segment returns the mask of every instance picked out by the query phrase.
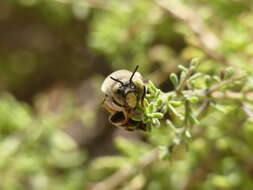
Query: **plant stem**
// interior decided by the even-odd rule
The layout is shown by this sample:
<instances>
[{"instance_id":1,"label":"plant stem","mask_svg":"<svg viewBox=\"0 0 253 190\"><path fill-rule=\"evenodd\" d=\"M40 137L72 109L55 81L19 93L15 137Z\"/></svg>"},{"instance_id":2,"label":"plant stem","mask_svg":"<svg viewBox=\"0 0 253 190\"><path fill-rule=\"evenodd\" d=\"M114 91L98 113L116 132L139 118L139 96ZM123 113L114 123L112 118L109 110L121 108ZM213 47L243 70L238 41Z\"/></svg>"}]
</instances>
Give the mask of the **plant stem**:
<instances>
[{"instance_id":1,"label":"plant stem","mask_svg":"<svg viewBox=\"0 0 253 190\"><path fill-rule=\"evenodd\" d=\"M118 186L125 182L136 174L136 172L141 171L151 165L159 159L158 154L158 148L155 148L155 149L147 153L142 157L140 159L137 164L138 165L131 165L129 164L123 167L115 173L104 180L93 185L92 186L90 189L91 190L112 190L117 189Z\"/></svg>"},{"instance_id":2,"label":"plant stem","mask_svg":"<svg viewBox=\"0 0 253 190\"><path fill-rule=\"evenodd\" d=\"M187 79L191 76L195 68L194 67L190 67L187 73L186 74L186 75L183 80L184 81L180 81L180 83L178 87L176 89L176 93L178 94L183 90L187 83Z\"/></svg>"}]
</instances>

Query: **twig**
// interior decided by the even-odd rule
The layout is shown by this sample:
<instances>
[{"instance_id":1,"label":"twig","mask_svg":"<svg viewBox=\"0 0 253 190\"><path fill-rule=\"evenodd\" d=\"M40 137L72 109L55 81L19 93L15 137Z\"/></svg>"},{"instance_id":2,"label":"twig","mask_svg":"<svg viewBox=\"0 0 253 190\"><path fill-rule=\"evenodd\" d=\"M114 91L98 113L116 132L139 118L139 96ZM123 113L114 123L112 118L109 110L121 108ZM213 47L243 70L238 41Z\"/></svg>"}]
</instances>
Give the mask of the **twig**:
<instances>
[{"instance_id":1,"label":"twig","mask_svg":"<svg viewBox=\"0 0 253 190\"><path fill-rule=\"evenodd\" d=\"M149 152L142 157L140 159L137 164L138 165L130 165L130 164L123 167L118 171L111 176L102 181L95 184L89 189L92 190L113 190L115 189L130 178L136 173L139 171L141 171L149 166L159 159L158 154L158 148L155 148L153 151Z\"/></svg>"},{"instance_id":2,"label":"twig","mask_svg":"<svg viewBox=\"0 0 253 190\"><path fill-rule=\"evenodd\" d=\"M250 102L253 102L253 92L246 92L248 93L238 92L228 91L222 92L216 91L209 95L209 97L207 97L206 93L208 92L205 90L186 90L182 92L182 93L186 95L198 96L200 98L213 98L217 100L242 100ZM166 98L166 96L172 96L176 96L176 92L174 91L172 92L166 93L166 95L164 98Z\"/></svg>"},{"instance_id":3,"label":"twig","mask_svg":"<svg viewBox=\"0 0 253 190\"><path fill-rule=\"evenodd\" d=\"M103 1L96 1L85 0L81 1L78 1L79 4L84 6L97 9L108 10L109 8L109 6L104 3L101 2ZM70 4L75 3L76 0L53 0L53 1L65 4Z\"/></svg>"},{"instance_id":4,"label":"twig","mask_svg":"<svg viewBox=\"0 0 253 190\"><path fill-rule=\"evenodd\" d=\"M197 38L198 40L198 48L202 49L206 54L209 57L220 62L225 65L229 65L224 56L219 53L215 50L217 47L219 43L219 39L218 38L214 33L207 29L207 28L202 21L199 15L197 15L194 11L189 8L182 5L177 4L172 1L160 0L151 0L153 1L171 16L180 21L186 24ZM196 43L192 45L196 46Z\"/></svg>"},{"instance_id":5,"label":"twig","mask_svg":"<svg viewBox=\"0 0 253 190\"><path fill-rule=\"evenodd\" d=\"M180 81L180 83L177 88L176 91L177 95L180 91L181 93L181 91L186 85L187 80L192 74L195 68L194 67L190 67L190 68L186 74L186 75L183 80L184 81Z\"/></svg>"},{"instance_id":6,"label":"twig","mask_svg":"<svg viewBox=\"0 0 253 190\"><path fill-rule=\"evenodd\" d=\"M249 92L245 93L241 92L225 91L226 92L216 92L212 93L211 97L215 98L216 99L220 99L237 100L244 100L249 102L253 102L253 92Z\"/></svg>"},{"instance_id":7,"label":"twig","mask_svg":"<svg viewBox=\"0 0 253 190\"><path fill-rule=\"evenodd\" d=\"M203 159L196 169L194 169L186 181L181 189L184 190L190 190L195 189L195 186L196 184L207 176L210 170L218 159L219 159L220 155L218 151L216 150L211 150L208 155Z\"/></svg>"},{"instance_id":8,"label":"twig","mask_svg":"<svg viewBox=\"0 0 253 190\"><path fill-rule=\"evenodd\" d=\"M197 114L197 118L202 118L202 117L207 111L210 105L210 101L208 100L203 103L202 104L199 109Z\"/></svg>"},{"instance_id":9,"label":"twig","mask_svg":"<svg viewBox=\"0 0 253 190\"><path fill-rule=\"evenodd\" d=\"M245 104L242 104L242 108L245 113L248 117L248 118L253 120L253 113L249 107Z\"/></svg>"},{"instance_id":10,"label":"twig","mask_svg":"<svg viewBox=\"0 0 253 190\"><path fill-rule=\"evenodd\" d=\"M233 83L235 81L241 80L246 78L244 77L246 76L240 76L238 77L234 77L227 80L225 80L212 87L208 90L206 94L207 96L218 90L224 86L228 84Z\"/></svg>"}]
</instances>

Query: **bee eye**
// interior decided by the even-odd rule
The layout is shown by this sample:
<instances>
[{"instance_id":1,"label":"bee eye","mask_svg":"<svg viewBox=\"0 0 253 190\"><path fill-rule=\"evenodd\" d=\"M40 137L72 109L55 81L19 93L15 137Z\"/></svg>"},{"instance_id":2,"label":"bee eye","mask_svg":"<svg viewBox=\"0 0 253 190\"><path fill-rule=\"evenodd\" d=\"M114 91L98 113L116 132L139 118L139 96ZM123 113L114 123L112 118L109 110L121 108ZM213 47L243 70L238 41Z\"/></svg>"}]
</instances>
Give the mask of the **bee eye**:
<instances>
[{"instance_id":1,"label":"bee eye","mask_svg":"<svg viewBox=\"0 0 253 190\"><path fill-rule=\"evenodd\" d=\"M117 94L123 96L124 94L124 89L120 88L118 88L116 92Z\"/></svg>"},{"instance_id":2,"label":"bee eye","mask_svg":"<svg viewBox=\"0 0 253 190\"><path fill-rule=\"evenodd\" d=\"M121 89L117 89L117 93L120 94L121 94L122 90Z\"/></svg>"}]
</instances>

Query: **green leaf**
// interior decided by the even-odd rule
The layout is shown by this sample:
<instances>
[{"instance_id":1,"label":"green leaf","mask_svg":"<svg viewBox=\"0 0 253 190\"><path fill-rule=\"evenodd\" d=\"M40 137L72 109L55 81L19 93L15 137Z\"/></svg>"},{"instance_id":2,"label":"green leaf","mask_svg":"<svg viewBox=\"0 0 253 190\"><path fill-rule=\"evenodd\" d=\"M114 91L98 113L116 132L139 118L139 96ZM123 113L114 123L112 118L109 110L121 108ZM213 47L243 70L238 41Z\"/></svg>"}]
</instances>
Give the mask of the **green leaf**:
<instances>
[{"instance_id":1,"label":"green leaf","mask_svg":"<svg viewBox=\"0 0 253 190\"><path fill-rule=\"evenodd\" d=\"M151 90L152 89L154 91L158 90L157 89L153 83L153 82L149 80L148 84Z\"/></svg>"},{"instance_id":2,"label":"green leaf","mask_svg":"<svg viewBox=\"0 0 253 190\"><path fill-rule=\"evenodd\" d=\"M165 106L162 106L161 111L161 113L167 113L168 108L167 105L163 105Z\"/></svg>"},{"instance_id":3,"label":"green leaf","mask_svg":"<svg viewBox=\"0 0 253 190\"><path fill-rule=\"evenodd\" d=\"M199 98L198 100L198 97L194 96L190 97L188 97L188 99L191 103L195 103L198 102Z\"/></svg>"},{"instance_id":4,"label":"green leaf","mask_svg":"<svg viewBox=\"0 0 253 190\"><path fill-rule=\"evenodd\" d=\"M160 146L159 147L159 158L162 160L170 158L169 157L169 151L167 146L163 145L162 145Z\"/></svg>"},{"instance_id":5,"label":"green leaf","mask_svg":"<svg viewBox=\"0 0 253 190\"><path fill-rule=\"evenodd\" d=\"M150 103L148 107L148 113L152 113L154 110L154 103Z\"/></svg>"},{"instance_id":6,"label":"green leaf","mask_svg":"<svg viewBox=\"0 0 253 190\"><path fill-rule=\"evenodd\" d=\"M219 76L218 75L214 75L212 78L217 82L220 82L221 80Z\"/></svg>"},{"instance_id":7,"label":"green leaf","mask_svg":"<svg viewBox=\"0 0 253 190\"><path fill-rule=\"evenodd\" d=\"M187 68L182 65L178 65L178 68L183 71L186 72L188 72L188 68Z\"/></svg>"},{"instance_id":8,"label":"green leaf","mask_svg":"<svg viewBox=\"0 0 253 190\"><path fill-rule=\"evenodd\" d=\"M183 105L183 101L176 101L172 100L168 102L170 103L170 104L175 107L181 107L179 106Z\"/></svg>"},{"instance_id":9,"label":"green leaf","mask_svg":"<svg viewBox=\"0 0 253 190\"><path fill-rule=\"evenodd\" d=\"M210 105L217 110L223 113L226 113L226 109L221 105L215 103L211 103Z\"/></svg>"},{"instance_id":10,"label":"green leaf","mask_svg":"<svg viewBox=\"0 0 253 190\"><path fill-rule=\"evenodd\" d=\"M201 73L197 73L193 75L189 78L189 81L195 80L196 79L204 75Z\"/></svg>"},{"instance_id":11,"label":"green leaf","mask_svg":"<svg viewBox=\"0 0 253 190\"><path fill-rule=\"evenodd\" d=\"M224 74L224 78L225 80L228 79L233 76L235 72L234 68L230 67L229 67L225 69Z\"/></svg>"},{"instance_id":12,"label":"green leaf","mask_svg":"<svg viewBox=\"0 0 253 190\"><path fill-rule=\"evenodd\" d=\"M190 66L193 67L197 67L199 63L200 63L198 58L193 58L191 61Z\"/></svg>"},{"instance_id":13,"label":"green leaf","mask_svg":"<svg viewBox=\"0 0 253 190\"><path fill-rule=\"evenodd\" d=\"M182 114L178 113L176 109L170 104L168 104L168 107L171 112L181 120L184 120L184 116Z\"/></svg>"},{"instance_id":14,"label":"green leaf","mask_svg":"<svg viewBox=\"0 0 253 190\"><path fill-rule=\"evenodd\" d=\"M131 158L137 158L145 153L147 149L148 148L144 146L140 146L136 141L128 141L130 140L122 137L117 137L114 142L118 150L124 155Z\"/></svg>"},{"instance_id":15,"label":"green leaf","mask_svg":"<svg viewBox=\"0 0 253 190\"><path fill-rule=\"evenodd\" d=\"M157 112L156 113L152 113L152 117L155 118L160 119L164 117L165 116L161 113Z\"/></svg>"},{"instance_id":16,"label":"green leaf","mask_svg":"<svg viewBox=\"0 0 253 190\"><path fill-rule=\"evenodd\" d=\"M174 73L173 72L170 76L170 79L174 87L177 87L179 83L178 76Z\"/></svg>"},{"instance_id":17,"label":"green leaf","mask_svg":"<svg viewBox=\"0 0 253 190\"><path fill-rule=\"evenodd\" d=\"M163 99L159 98L157 102L156 106L159 107L163 105Z\"/></svg>"},{"instance_id":18,"label":"green leaf","mask_svg":"<svg viewBox=\"0 0 253 190\"><path fill-rule=\"evenodd\" d=\"M182 134L182 133L184 130L184 128L180 127L182 128L177 128L173 123L171 120L167 119L166 121L166 125L170 127L173 131L175 133L178 135Z\"/></svg>"},{"instance_id":19,"label":"green leaf","mask_svg":"<svg viewBox=\"0 0 253 190\"><path fill-rule=\"evenodd\" d=\"M185 79L186 75L187 72L183 71L182 71L180 75L180 83Z\"/></svg>"},{"instance_id":20,"label":"green leaf","mask_svg":"<svg viewBox=\"0 0 253 190\"><path fill-rule=\"evenodd\" d=\"M192 139L192 136L189 130L186 130L185 132L185 136L190 139L191 137Z\"/></svg>"},{"instance_id":21,"label":"green leaf","mask_svg":"<svg viewBox=\"0 0 253 190\"><path fill-rule=\"evenodd\" d=\"M198 119L196 117L192 112L191 114L190 112L189 117L191 124L195 124L198 125L199 123Z\"/></svg>"},{"instance_id":22,"label":"green leaf","mask_svg":"<svg viewBox=\"0 0 253 190\"><path fill-rule=\"evenodd\" d=\"M210 87L212 80L211 76L207 75L205 75L204 80L207 87Z\"/></svg>"},{"instance_id":23,"label":"green leaf","mask_svg":"<svg viewBox=\"0 0 253 190\"><path fill-rule=\"evenodd\" d=\"M144 107L147 108L149 107L149 104L147 100L145 98L144 101Z\"/></svg>"}]
</instances>

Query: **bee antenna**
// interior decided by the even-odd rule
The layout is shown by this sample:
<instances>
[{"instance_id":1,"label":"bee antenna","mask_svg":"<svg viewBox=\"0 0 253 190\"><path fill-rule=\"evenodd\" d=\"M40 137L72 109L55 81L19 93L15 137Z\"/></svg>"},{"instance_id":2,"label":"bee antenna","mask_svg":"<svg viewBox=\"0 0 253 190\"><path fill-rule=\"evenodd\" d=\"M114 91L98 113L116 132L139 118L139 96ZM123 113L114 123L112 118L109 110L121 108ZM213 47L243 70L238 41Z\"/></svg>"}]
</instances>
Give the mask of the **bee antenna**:
<instances>
[{"instance_id":1,"label":"bee antenna","mask_svg":"<svg viewBox=\"0 0 253 190\"><path fill-rule=\"evenodd\" d=\"M115 81L121 83L119 84L123 85L125 84L121 81L111 76L110 77L111 79Z\"/></svg>"},{"instance_id":2,"label":"bee antenna","mask_svg":"<svg viewBox=\"0 0 253 190\"><path fill-rule=\"evenodd\" d=\"M131 84L132 82L132 80L139 67L139 65L137 65L134 71L129 80L130 82Z\"/></svg>"}]
</instances>

